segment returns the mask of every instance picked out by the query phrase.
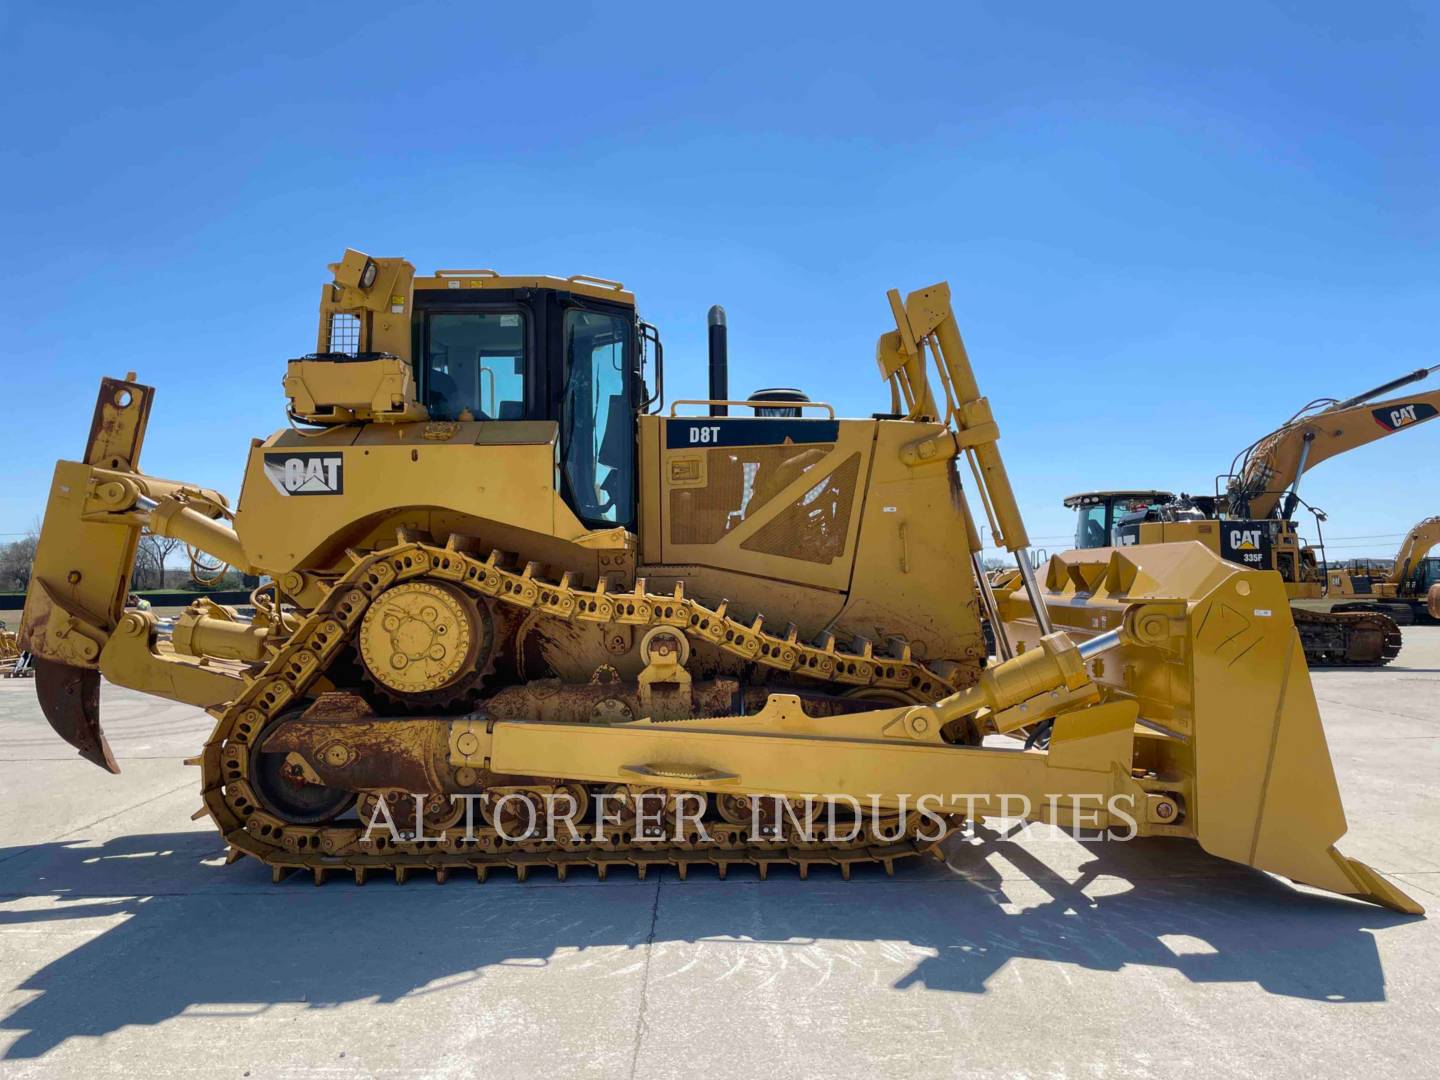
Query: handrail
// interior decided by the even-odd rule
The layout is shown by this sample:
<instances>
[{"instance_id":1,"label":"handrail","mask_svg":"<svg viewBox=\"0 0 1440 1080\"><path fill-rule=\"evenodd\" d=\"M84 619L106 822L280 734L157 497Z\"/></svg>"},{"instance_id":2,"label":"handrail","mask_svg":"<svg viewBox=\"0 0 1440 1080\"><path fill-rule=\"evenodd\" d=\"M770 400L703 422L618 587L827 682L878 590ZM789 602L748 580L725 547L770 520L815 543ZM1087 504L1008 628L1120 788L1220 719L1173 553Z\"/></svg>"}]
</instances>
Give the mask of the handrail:
<instances>
[{"instance_id":1,"label":"handrail","mask_svg":"<svg viewBox=\"0 0 1440 1080\"><path fill-rule=\"evenodd\" d=\"M615 291L623 291L624 287L621 282L585 274L577 274L565 278L569 282L598 285L603 287L607 287Z\"/></svg>"},{"instance_id":2,"label":"handrail","mask_svg":"<svg viewBox=\"0 0 1440 1080\"><path fill-rule=\"evenodd\" d=\"M640 320L639 327L642 383L646 343L655 345L654 367L656 384L654 394L641 404L640 411L649 414L652 410L657 413L663 409L664 401L664 352L658 329L651 324Z\"/></svg>"},{"instance_id":3,"label":"handrail","mask_svg":"<svg viewBox=\"0 0 1440 1080\"><path fill-rule=\"evenodd\" d=\"M755 408L802 408L822 409L826 411L829 419L835 419L835 410L830 404L821 402L736 400L724 399L678 399L671 404L670 417L678 416L676 409L682 405L710 406L719 405ZM794 419L787 417L773 417L757 416L753 419ZM725 416L713 419L726 419Z\"/></svg>"},{"instance_id":4,"label":"handrail","mask_svg":"<svg viewBox=\"0 0 1440 1080\"><path fill-rule=\"evenodd\" d=\"M497 270L487 268L479 269L442 269L435 271L433 276L441 278L454 277L492 277L497 278L502 276Z\"/></svg>"}]
</instances>

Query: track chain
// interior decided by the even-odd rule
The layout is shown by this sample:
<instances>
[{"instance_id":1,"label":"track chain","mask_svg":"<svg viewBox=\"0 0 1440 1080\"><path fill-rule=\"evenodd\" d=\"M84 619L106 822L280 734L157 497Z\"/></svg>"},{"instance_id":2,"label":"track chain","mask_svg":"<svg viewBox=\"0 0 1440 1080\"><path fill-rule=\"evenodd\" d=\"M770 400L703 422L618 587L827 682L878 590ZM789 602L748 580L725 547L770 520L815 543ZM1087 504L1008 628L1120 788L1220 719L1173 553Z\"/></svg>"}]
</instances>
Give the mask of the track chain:
<instances>
[{"instance_id":1,"label":"track chain","mask_svg":"<svg viewBox=\"0 0 1440 1080\"><path fill-rule=\"evenodd\" d=\"M1398 656L1403 643L1402 633L1398 624L1390 615L1377 611L1319 612L1301 609L1291 609L1306 653L1307 664L1312 667L1377 667L1386 665ZM1350 639L1356 632L1368 630L1382 639L1378 653L1352 660L1346 658L1350 650ZM1317 643L1316 639L1326 626L1335 627L1344 636L1345 646L1343 652L1327 648L1323 640ZM1316 631L1308 632L1305 623L1309 623Z\"/></svg>"},{"instance_id":2,"label":"track chain","mask_svg":"<svg viewBox=\"0 0 1440 1080\"><path fill-rule=\"evenodd\" d=\"M400 882L413 871L433 871L441 880L456 870L473 870L481 880L493 869L510 868L522 879L534 868L552 869L561 879L574 867L594 867L601 876L614 865L634 866L642 878L648 866L670 865L683 876L690 865L714 865L722 874L733 864L755 865L763 875L774 864L797 865L803 877L811 865L836 865L847 878L853 863L881 863L889 872L893 860L934 850L940 839L918 840L919 820L900 836L881 835L869 827L849 843L798 844L751 836L744 827L707 822L710 839L652 842L611 830L601 843L592 826L578 828L579 839L510 841L489 827L447 829L439 842L377 836L367 843L353 825L297 826L277 819L262 808L248 782L251 743L275 717L307 692L351 639L369 605L394 583L424 576L454 582L472 592L547 618L638 627L673 626L691 639L771 669L851 687L894 690L932 701L956 689L949 680L913 659L907 645L895 656L878 655L867 641L856 652L839 649L832 637L821 646L800 642L792 625L782 636L765 631L760 616L747 624L728 615L724 602L714 609L687 597L680 583L670 595L647 594L642 578L631 592L610 592L603 577L595 589L576 588L568 572L558 582L542 579L534 562L518 572L504 568L501 551L482 559L459 549L453 541L444 547L411 540L374 553L349 553L353 563L231 704L209 710L218 721L201 755L204 806L230 845L233 859L248 854L272 866L277 878L294 869L310 870L319 884L330 872L353 873L358 882L374 871L392 872Z\"/></svg>"}]
</instances>

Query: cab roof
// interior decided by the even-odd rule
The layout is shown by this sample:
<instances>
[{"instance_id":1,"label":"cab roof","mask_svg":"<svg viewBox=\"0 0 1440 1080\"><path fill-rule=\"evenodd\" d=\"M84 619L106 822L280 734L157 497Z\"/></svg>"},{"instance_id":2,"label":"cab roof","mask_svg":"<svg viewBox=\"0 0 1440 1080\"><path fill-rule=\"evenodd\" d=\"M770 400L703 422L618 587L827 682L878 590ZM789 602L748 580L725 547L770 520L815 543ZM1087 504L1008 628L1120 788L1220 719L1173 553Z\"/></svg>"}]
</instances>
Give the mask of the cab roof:
<instances>
[{"instance_id":1,"label":"cab roof","mask_svg":"<svg viewBox=\"0 0 1440 1080\"><path fill-rule=\"evenodd\" d=\"M492 269L440 269L427 276L417 275L414 280L415 290L470 290L474 289L507 290L530 288L563 291L634 307L636 298L619 282L583 274L572 275L564 279L546 275L503 275Z\"/></svg>"},{"instance_id":2,"label":"cab roof","mask_svg":"<svg viewBox=\"0 0 1440 1080\"><path fill-rule=\"evenodd\" d=\"M1116 490L1086 492L1070 495L1064 499L1063 504L1066 508L1094 505L1109 499L1120 498L1143 498L1162 503L1173 501L1175 497L1174 492L1145 489L1118 489Z\"/></svg>"}]
</instances>

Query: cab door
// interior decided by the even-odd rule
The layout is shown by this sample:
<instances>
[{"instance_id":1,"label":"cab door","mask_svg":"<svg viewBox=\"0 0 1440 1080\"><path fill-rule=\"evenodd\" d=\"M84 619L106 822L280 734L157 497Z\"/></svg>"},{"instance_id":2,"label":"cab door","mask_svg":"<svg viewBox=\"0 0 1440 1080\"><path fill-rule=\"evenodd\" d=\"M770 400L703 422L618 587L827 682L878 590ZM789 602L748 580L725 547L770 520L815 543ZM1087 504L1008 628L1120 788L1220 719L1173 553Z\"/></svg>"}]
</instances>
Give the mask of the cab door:
<instances>
[{"instance_id":1,"label":"cab door","mask_svg":"<svg viewBox=\"0 0 1440 1080\"><path fill-rule=\"evenodd\" d=\"M637 374L634 368L634 314L620 313L594 306L571 305L564 309L561 328L561 392L558 413L561 438L560 478L562 494L577 516L592 528L634 527L635 511Z\"/></svg>"}]
</instances>

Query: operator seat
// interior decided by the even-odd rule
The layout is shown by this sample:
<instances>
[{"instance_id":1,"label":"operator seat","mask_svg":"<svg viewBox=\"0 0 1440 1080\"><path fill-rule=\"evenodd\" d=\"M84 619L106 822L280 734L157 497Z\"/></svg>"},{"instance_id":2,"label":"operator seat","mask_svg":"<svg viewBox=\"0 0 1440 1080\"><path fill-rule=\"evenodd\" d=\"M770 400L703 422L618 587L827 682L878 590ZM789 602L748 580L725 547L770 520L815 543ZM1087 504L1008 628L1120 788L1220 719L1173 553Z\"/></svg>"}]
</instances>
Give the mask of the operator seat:
<instances>
[{"instance_id":1,"label":"operator seat","mask_svg":"<svg viewBox=\"0 0 1440 1080\"><path fill-rule=\"evenodd\" d=\"M458 385L450 374L437 370L432 370L429 374L428 399L427 405L432 418L438 420L455 420L463 407Z\"/></svg>"}]
</instances>

